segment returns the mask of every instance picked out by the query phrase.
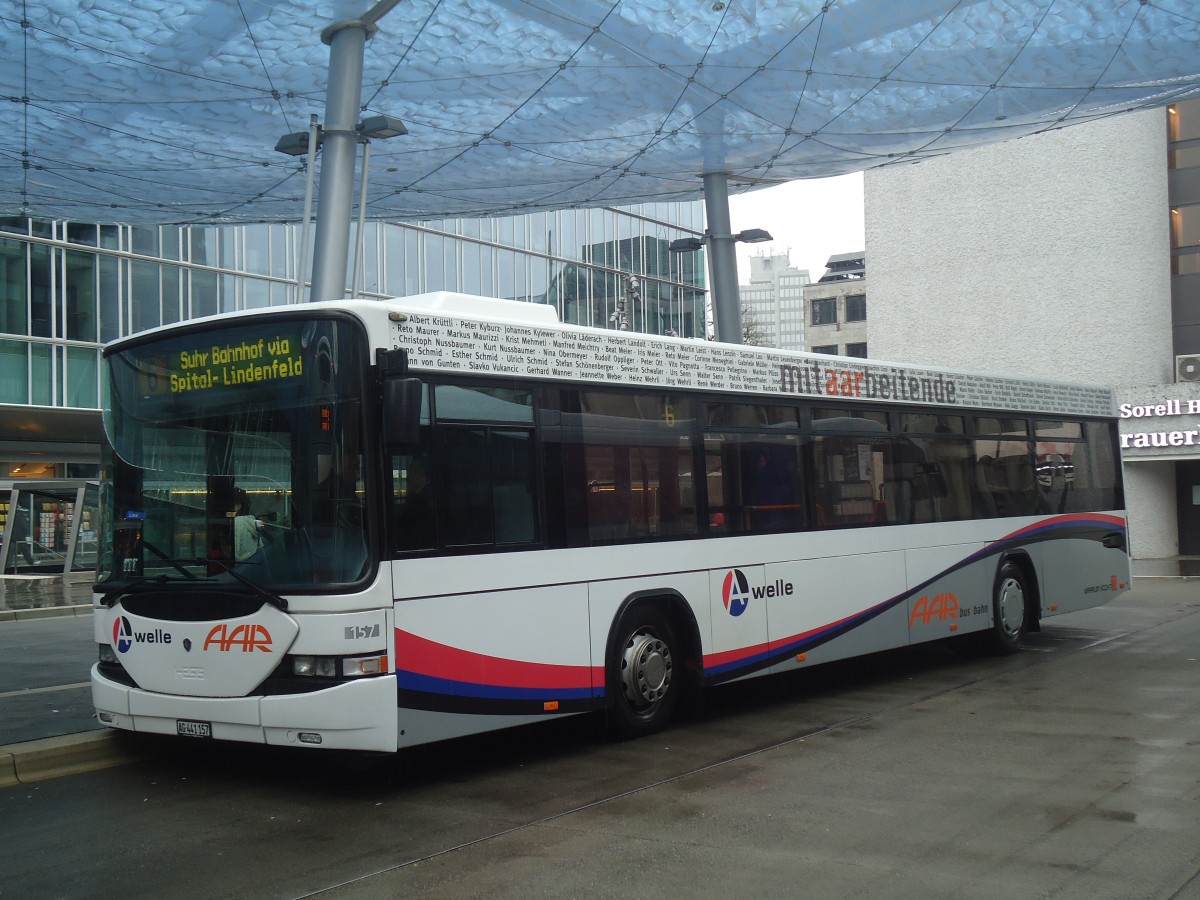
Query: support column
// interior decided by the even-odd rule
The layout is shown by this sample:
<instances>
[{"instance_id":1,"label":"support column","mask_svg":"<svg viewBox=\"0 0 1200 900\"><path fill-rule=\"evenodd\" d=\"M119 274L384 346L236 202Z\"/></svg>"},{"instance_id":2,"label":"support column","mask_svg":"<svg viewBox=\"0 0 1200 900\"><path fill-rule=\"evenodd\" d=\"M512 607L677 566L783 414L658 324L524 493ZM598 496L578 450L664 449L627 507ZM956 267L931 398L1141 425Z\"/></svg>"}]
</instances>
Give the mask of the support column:
<instances>
[{"instance_id":1,"label":"support column","mask_svg":"<svg viewBox=\"0 0 1200 900\"><path fill-rule=\"evenodd\" d=\"M703 179L707 224L707 242L711 283L711 298L717 339L722 342L742 344L742 331L735 246L736 240L732 233L729 211L727 173L705 173Z\"/></svg>"},{"instance_id":2,"label":"support column","mask_svg":"<svg viewBox=\"0 0 1200 900\"><path fill-rule=\"evenodd\" d=\"M317 214L314 242L311 301L344 299L345 293L355 167L358 135L356 129L359 116L365 42L375 30L375 26L359 19L332 25L322 33L322 40L330 46L330 64L323 138Z\"/></svg>"}]
</instances>

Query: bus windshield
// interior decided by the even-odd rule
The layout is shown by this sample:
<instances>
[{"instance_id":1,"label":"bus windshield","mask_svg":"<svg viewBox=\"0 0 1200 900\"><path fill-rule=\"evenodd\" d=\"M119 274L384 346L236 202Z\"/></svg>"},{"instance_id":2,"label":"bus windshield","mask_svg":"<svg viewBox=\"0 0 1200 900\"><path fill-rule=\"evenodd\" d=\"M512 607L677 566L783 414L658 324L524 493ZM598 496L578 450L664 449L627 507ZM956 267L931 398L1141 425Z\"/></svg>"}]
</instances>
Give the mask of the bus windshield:
<instances>
[{"instance_id":1,"label":"bus windshield","mask_svg":"<svg viewBox=\"0 0 1200 900\"><path fill-rule=\"evenodd\" d=\"M371 570L363 453L364 335L349 319L274 318L224 325L142 341L110 353L104 418L108 444L102 482L100 583L112 587L139 580L251 580L270 589L309 590L364 580Z\"/></svg>"}]
</instances>

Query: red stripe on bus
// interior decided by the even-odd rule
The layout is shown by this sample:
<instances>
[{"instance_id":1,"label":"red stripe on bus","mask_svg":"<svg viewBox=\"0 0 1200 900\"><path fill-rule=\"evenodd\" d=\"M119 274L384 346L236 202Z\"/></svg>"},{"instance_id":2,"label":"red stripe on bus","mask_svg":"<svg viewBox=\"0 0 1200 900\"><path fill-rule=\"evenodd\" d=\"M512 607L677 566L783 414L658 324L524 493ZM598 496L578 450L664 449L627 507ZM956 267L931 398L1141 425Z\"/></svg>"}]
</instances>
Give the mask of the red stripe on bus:
<instances>
[{"instance_id":1,"label":"red stripe on bus","mask_svg":"<svg viewBox=\"0 0 1200 900\"><path fill-rule=\"evenodd\" d=\"M541 663L501 658L445 645L396 628L396 646L397 668L422 675L462 682L513 687L562 688L590 688L604 683L603 669L598 667Z\"/></svg>"}]
</instances>

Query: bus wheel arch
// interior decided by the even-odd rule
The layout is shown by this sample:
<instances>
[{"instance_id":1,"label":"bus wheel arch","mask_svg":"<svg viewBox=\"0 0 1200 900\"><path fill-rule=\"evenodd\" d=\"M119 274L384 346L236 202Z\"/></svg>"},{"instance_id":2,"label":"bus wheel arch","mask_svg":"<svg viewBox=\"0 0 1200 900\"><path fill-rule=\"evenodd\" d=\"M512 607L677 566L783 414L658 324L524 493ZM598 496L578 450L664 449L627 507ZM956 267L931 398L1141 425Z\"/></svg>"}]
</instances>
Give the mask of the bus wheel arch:
<instances>
[{"instance_id":1,"label":"bus wheel arch","mask_svg":"<svg viewBox=\"0 0 1200 900\"><path fill-rule=\"evenodd\" d=\"M614 620L606 647L605 668L608 721L617 737L628 739L656 733L666 726L681 705L695 694L698 683L700 648L698 627L686 601L674 591L654 592L639 592L626 599Z\"/></svg>"},{"instance_id":2,"label":"bus wheel arch","mask_svg":"<svg viewBox=\"0 0 1200 900\"><path fill-rule=\"evenodd\" d=\"M992 612L992 625L986 632L988 648L994 653L1004 655L1018 652L1028 632L1040 630L1039 615L1038 584L1034 567L1029 557L1023 553L1013 553L1001 557L993 583Z\"/></svg>"}]
</instances>

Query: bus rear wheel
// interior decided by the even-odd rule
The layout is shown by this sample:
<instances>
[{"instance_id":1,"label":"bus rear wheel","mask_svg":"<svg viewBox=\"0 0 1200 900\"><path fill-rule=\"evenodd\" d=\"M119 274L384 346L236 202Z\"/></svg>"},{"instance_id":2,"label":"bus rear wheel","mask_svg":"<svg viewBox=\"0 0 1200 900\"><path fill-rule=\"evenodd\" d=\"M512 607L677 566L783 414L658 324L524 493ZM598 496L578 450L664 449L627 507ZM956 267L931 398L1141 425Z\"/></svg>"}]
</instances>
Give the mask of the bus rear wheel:
<instances>
[{"instance_id":1,"label":"bus rear wheel","mask_svg":"<svg viewBox=\"0 0 1200 900\"><path fill-rule=\"evenodd\" d=\"M994 586L993 607L993 624L988 636L988 646L996 654L1009 654L1017 652L1022 645L1027 631L1028 604L1027 599L1029 594L1024 571L1015 563L1006 560L998 570Z\"/></svg>"},{"instance_id":2,"label":"bus rear wheel","mask_svg":"<svg viewBox=\"0 0 1200 900\"><path fill-rule=\"evenodd\" d=\"M617 639L610 657L609 688L611 694L609 721L617 735L623 738L633 738L658 732L669 722L679 702L683 680L681 671L677 671L679 644L671 621L656 608L643 606L633 608L623 616L617 630Z\"/></svg>"}]
</instances>

